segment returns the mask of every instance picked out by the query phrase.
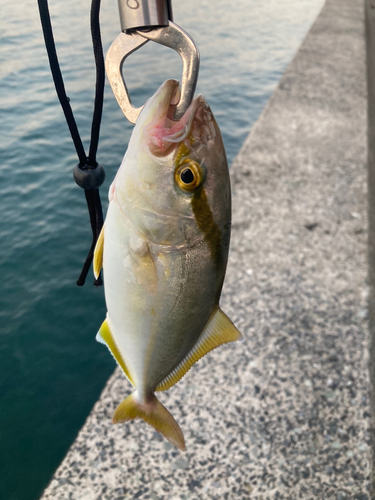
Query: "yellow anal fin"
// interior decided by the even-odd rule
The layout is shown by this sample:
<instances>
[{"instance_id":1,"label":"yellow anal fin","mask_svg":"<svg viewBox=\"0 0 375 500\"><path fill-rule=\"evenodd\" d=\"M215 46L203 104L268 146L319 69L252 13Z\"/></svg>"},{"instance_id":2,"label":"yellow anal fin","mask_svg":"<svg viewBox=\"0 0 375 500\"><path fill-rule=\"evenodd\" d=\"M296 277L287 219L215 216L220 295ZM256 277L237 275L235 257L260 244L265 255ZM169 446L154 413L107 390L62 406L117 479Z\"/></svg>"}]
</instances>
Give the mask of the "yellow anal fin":
<instances>
[{"instance_id":1,"label":"yellow anal fin","mask_svg":"<svg viewBox=\"0 0 375 500\"><path fill-rule=\"evenodd\" d=\"M103 265L103 258L104 236L104 224L103 226L99 236L95 247L93 261L93 265L94 275L96 279L98 278Z\"/></svg>"},{"instance_id":2,"label":"yellow anal fin","mask_svg":"<svg viewBox=\"0 0 375 500\"><path fill-rule=\"evenodd\" d=\"M128 379L134 387L134 383L131 376L128 368L119 351L111 332L110 328L108 324L107 318L102 324L97 334L96 339L97 341L106 345L115 359L116 361L123 371Z\"/></svg>"},{"instance_id":3,"label":"yellow anal fin","mask_svg":"<svg viewBox=\"0 0 375 500\"><path fill-rule=\"evenodd\" d=\"M176 421L170 413L153 394L145 404L140 404L132 393L117 407L113 415L113 423L119 423L138 418L142 419L163 435L166 439L178 448L184 451L186 448L184 437L180 427Z\"/></svg>"},{"instance_id":4,"label":"yellow anal fin","mask_svg":"<svg viewBox=\"0 0 375 500\"><path fill-rule=\"evenodd\" d=\"M169 375L156 387L156 391L162 391L168 389L178 382L197 361L215 348L223 344L235 341L242 340L242 335L231 321L218 306L212 314L206 326L198 340L189 353Z\"/></svg>"}]
</instances>

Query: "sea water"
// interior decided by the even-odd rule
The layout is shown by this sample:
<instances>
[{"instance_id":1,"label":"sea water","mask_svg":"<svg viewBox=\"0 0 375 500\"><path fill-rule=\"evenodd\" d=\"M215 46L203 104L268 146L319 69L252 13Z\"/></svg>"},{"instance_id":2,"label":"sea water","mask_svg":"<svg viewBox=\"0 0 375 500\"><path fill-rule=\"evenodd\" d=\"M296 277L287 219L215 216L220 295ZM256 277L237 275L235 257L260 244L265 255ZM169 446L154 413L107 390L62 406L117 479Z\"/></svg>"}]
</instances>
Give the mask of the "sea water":
<instances>
[{"instance_id":1,"label":"sea water","mask_svg":"<svg viewBox=\"0 0 375 500\"><path fill-rule=\"evenodd\" d=\"M72 173L77 157L52 83L35 0L2 0L0 40L0 409L0 499L5 500L30 500L37 499L77 434L115 365L107 350L95 342L95 335L105 315L103 288L94 288L91 273L83 289L75 285L91 241L90 227L83 191L73 182ZM222 131L229 161L233 159L322 6L324 0L173 0L174 21L190 33L201 51L201 66L198 89L207 99ZM67 91L86 150L88 150L93 104L95 71L89 31L90 2L86 0L49 0L58 53ZM140 106L166 78L180 79L182 65L179 56L172 51L150 42L130 57L125 65L125 75L134 103ZM107 84L98 160L106 169L107 178L101 190L105 210L107 206L107 191L125 152L132 128L124 118ZM120 31L116 0L104 0L101 9L103 43L106 50ZM131 387L123 387L125 395Z\"/></svg>"}]
</instances>

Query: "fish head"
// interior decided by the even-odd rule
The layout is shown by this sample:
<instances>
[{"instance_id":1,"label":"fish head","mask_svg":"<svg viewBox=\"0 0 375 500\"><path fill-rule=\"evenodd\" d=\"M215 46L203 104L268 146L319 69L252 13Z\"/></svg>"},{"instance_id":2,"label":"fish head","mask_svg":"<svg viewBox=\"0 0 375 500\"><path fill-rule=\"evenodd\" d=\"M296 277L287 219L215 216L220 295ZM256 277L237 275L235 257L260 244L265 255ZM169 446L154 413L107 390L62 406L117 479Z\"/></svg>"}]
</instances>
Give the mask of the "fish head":
<instances>
[{"instance_id":1,"label":"fish head","mask_svg":"<svg viewBox=\"0 0 375 500\"><path fill-rule=\"evenodd\" d=\"M181 119L175 122L171 117L179 98L179 83L174 80L167 80L146 103L139 116L131 137L127 151L110 191L110 199L114 198L126 216L130 218L141 236L156 244L174 246L188 244L205 237L205 233L212 231L212 224L216 225L219 231L226 225L230 224L230 187L227 161L221 133L212 113L203 96L199 95L194 99Z\"/></svg>"}]
</instances>

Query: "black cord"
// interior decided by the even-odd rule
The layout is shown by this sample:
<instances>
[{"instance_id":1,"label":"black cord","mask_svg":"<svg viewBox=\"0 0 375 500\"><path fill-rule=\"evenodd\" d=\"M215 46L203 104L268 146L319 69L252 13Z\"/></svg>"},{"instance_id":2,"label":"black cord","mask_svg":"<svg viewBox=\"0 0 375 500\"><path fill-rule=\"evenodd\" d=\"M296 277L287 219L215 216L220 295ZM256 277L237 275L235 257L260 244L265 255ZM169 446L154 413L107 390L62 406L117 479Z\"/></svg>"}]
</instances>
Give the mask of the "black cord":
<instances>
[{"instance_id":1,"label":"black cord","mask_svg":"<svg viewBox=\"0 0 375 500\"><path fill-rule=\"evenodd\" d=\"M95 209L100 203L100 197L98 189L92 189L90 190L85 190L85 194L90 216L91 227L93 234L93 240L86 260L79 278L77 281L77 286L83 286L92 262L96 243L103 225L103 217L102 212ZM101 275L94 282L94 286L101 286L102 282Z\"/></svg>"},{"instance_id":2,"label":"black cord","mask_svg":"<svg viewBox=\"0 0 375 500\"><path fill-rule=\"evenodd\" d=\"M105 78L105 69L103 51L101 37L99 17L100 6L101 0L92 0L90 18L92 39L96 68L96 88L94 110L92 123L90 147L88 161L89 165L94 165L96 161L96 156L99 139L100 126L102 115Z\"/></svg>"},{"instance_id":3,"label":"black cord","mask_svg":"<svg viewBox=\"0 0 375 500\"><path fill-rule=\"evenodd\" d=\"M78 157L79 163L74 170L74 177L77 183L85 189L85 193L93 236L93 240L77 284L79 287L84 284L93 259L95 245L103 225L103 217L99 189L105 177L103 168L97 163L96 159L103 105L105 76L104 61L100 30L99 14L100 10L100 0L92 0L91 9L91 29L96 69L96 88L89 155L87 158L82 142L65 89L56 51L48 5L48 0L38 0L38 4L43 32L52 75L58 97L64 113ZM100 276L93 284L99 286L102 284Z\"/></svg>"},{"instance_id":4,"label":"black cord","mask_svg":"<svg viewBox=\"0 0 375 500\"><path fill-rule=\"evenodd\" d=\"M58 60L53 34L49 10L47 0L38 0L38 3L42 26L45 42L51 70L57 94L65 116L77 153L79 159L81 164L86 164L86 156L78 130L68 98L66 94L65 88Z\"/></svg>"}]
</instances>

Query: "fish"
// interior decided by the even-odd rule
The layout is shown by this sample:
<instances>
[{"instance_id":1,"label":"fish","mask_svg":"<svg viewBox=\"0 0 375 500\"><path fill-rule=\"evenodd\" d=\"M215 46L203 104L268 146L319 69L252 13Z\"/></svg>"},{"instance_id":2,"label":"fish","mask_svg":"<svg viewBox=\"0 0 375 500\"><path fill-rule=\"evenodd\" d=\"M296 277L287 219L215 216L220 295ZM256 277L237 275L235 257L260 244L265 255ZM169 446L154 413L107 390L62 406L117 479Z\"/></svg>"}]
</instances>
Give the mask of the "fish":
<instances>
[{"instance_id":1,"label":"fish","mask_svg":"<svg viewBox=\"0 0 375 500\"><path fill-rule=\"evenodd\" d=\"M219 306L219 302L227 265L231 223L231 195L228 164L220 130L204 97L200 94L194 99L181 119L176 122L171 118L180 94L178 80L166 80L146 103L136 122L124 158L109 190L109 204L106 218L95 248L93 268L96 277L103 271L107 315L97 334L97 340L106 345L135 390L115 409L112 422L118 423L140 418L152 426L180 450L185 450L186 446L182 430L172 415L156 397L155 392L167 390L180 380L196 361L220 345L243 339L240 332Z\"/></svg>"}]
</instances>

